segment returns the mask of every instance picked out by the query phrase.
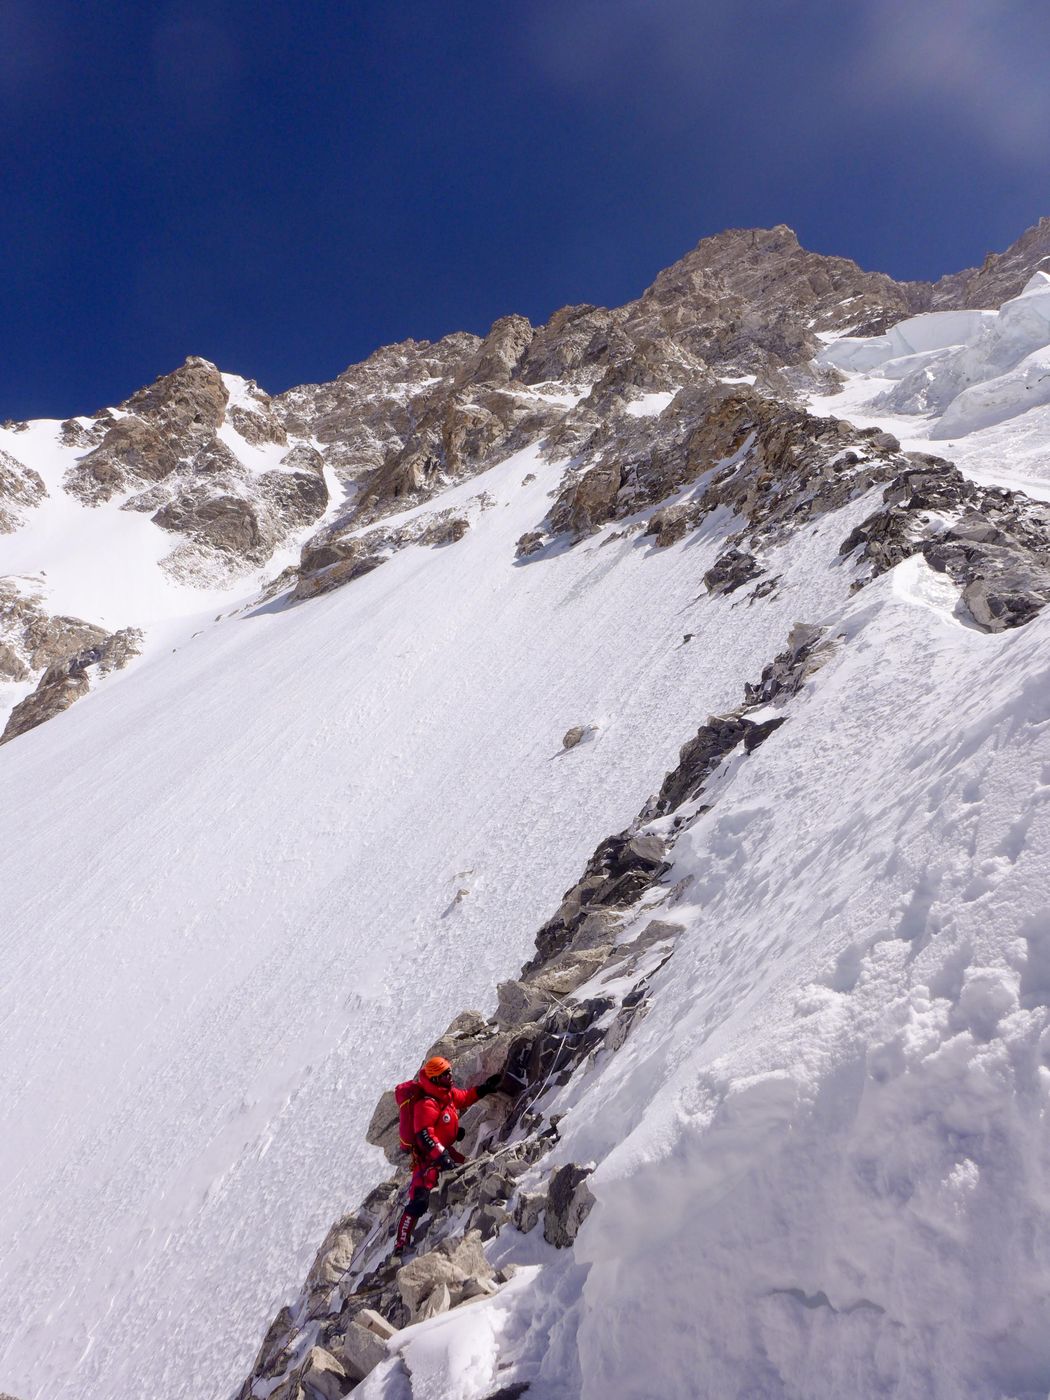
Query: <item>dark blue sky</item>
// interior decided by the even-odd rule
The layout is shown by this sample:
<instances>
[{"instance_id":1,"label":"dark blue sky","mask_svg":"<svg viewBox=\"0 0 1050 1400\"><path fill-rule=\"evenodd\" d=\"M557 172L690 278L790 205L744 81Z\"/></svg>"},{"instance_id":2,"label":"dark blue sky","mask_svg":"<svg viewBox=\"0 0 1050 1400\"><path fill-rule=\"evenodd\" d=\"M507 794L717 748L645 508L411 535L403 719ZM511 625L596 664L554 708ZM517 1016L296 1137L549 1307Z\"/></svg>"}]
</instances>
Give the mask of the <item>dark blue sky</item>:
<instances>
[{"instance_id":1,"label":"dark blue sky","mask_svg":"<svg viewBox=\"0 0 1050 1400\"><path fill-rule=\"evenodd\" d=\"M274 390L331 376L384 342L466 329L483 332L496 316L516 310L539 322L565 302L622 303L701 237L730 226L791 223L805 245L905 277L931 277L978 262L1049 210L1050 8L1044 0L559 0L503 6L473 0L281 3L241 0L0 0L0 248L3 264L0 418L87 412L118 399L197 352Z\"/></svg>"}]
</instances>

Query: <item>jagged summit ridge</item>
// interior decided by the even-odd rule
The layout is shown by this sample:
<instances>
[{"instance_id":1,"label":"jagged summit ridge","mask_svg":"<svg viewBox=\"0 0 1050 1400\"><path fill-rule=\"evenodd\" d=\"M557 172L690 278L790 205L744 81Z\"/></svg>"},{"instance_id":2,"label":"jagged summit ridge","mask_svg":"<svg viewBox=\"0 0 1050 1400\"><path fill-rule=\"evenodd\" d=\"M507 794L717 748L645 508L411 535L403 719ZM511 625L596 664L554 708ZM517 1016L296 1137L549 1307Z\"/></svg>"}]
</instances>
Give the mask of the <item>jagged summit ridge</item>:
<instances>
[{"instance_id":1,"label":"jagged summit ridge","mask_svg":"<svg viewBox=\"0 0 1050 1400\"><path fill-rule=\"evenodd\" d=\"M1036 271L1050 271L1050 216L1043 216L1004 252L987 254L982 266L942 277L934 286L930 309L981 308L996 308L1022 292L1025 285Z\"/></svg>"},{"instance_id":2,"label":"jagged summit ridge","mask_svg":"<svg viewBox=\"0 0 1050 1400\"><path fill-rule=\"evenodd\" d=\"M801 394L835 386L819 366L823 340L847 331L866 336L933 306L962 305L1008 290L1047 256L1050 221L1042 220L1005 253L939 284L901 283L842 258L807 252L789 227L729 230L705 240L658 276L639 298L617 309L568 305L538 328L515 314L499 319L484 338L467 333L383 347L327 384L299 386L274 396L196 356L113 408L57 426L9 424L0 446L0 526L29 534L44 510L71 496L106 521L113 509L144 516L140 539L172 579L195 586L231 588L278 557L288 568L273 587L296 586L296 597L312 596L362 572L408 542L445 539L469 526L471 515L361 538L362 531L539 440L551 458L575 458L574 471L595 467L579 489L588 496L612 492L623 514L646 459L689 452L690 421L711 411L708 396L724 380L746 380L770 400L797 403ZM673 415L634 414L631 406L648 396L678 397ZM141 625L142 618L120 614L104 620L106 631ZM664 465L645 489L646 500L676 473ZM544 534L528 531L533 552ZM160 532L147 546L147 522Z\"/></svg>"}]
</instances>

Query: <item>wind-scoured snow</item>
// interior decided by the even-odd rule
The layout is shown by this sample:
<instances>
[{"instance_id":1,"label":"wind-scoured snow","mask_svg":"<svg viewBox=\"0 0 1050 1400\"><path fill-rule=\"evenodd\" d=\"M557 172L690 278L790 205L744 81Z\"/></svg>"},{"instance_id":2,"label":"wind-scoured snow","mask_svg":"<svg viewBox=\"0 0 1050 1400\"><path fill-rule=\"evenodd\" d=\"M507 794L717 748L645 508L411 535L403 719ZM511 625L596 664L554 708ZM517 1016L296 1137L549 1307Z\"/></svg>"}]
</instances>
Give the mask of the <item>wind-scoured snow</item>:
<instances>
[{"instance_id":1,"label":"wind-scoured snow","mask_svg":"<svg viewBox=\"0 0 1050 1400\"><path fill-rule=\"evenodd\" d=\"M647 417L658 416L671 402L675 396L675 390L647 392L626 405L625 411L629 416L642 418Z\"/></svg>"}]
</instances>

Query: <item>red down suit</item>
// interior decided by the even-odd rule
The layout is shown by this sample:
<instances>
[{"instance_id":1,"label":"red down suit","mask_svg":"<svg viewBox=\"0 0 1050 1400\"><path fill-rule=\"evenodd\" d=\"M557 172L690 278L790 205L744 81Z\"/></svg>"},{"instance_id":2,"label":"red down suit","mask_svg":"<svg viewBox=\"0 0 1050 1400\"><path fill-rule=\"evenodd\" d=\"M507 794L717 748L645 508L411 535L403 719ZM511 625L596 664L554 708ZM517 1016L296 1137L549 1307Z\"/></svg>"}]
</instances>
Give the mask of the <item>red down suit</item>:
<instances>
[{"instance_id":1,"label":"red down suit","mask_svg":"<svg viewBox=\"0 0 1050 1400\"><path fill-rule=\"evenodd\" d=\"M439 1163L447 1152L457 1163L464 1160L454 1146L459 1130L459 1114L477 1102L479 1094L476 1088L462 1089L453 1086L445 1087L434 1083L421 1071L417 1078L418 1094L412 1106L412 1125L410 1149L412 1153L413 1172L409 1186L408 1204L397 1228L396 1248L402 1250L407 1246L414 1224L426 1210L430 1192L437 1184L440 1171ZM402 1090L410 1092L413 1087L410 1082L404 1086L398 1086L397 1097L402 1102Z\"/></svg>"},{"instance_id":2,"label":"red down suit","mask_svg":"<svg viewBox=\"0 0 1050 1400\"><path fill-rule=\"evenodd\" d=\"M413 1106L411 1149L418 1163L430 1163L438 1160L444 1150L452 1147L459 1131L459 1115L476 1102L479 1096L476 1088L463 1089L453 1086L447 1088L434 1084L421 1072L416 1079L422 1091Z\"/></svg>"}]
</instances>

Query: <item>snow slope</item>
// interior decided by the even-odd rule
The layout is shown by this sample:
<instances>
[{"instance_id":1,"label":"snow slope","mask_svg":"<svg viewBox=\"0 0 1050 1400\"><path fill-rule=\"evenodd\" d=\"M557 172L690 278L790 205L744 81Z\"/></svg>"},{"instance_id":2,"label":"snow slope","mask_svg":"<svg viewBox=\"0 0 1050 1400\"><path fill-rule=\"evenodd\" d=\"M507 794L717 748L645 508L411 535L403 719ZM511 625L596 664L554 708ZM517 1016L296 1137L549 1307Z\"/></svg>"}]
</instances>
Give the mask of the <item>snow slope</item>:
<instances>
[{"instance_id":1,"label":"snow slope","mask_svg":"<svg viewBox=\"0 0 1050 1400\"><path fill-rule=\"evenodd\" d=\"M916 565L880 580L831 619L840 641L836 658L811 681L782 729L716 785L713 807L680 838L666 886L692 878L669 917L685 925L669 964L655 975L649 1013L620 1049L545 1101L546 1112L562 1115L554 1160L597 1163L589 1184L597 1201L570 1252L507 1231L497 1258L528 1266L504 1297L410 1329L392 1343L408 1368L414 1400L480 1400L502 1382L530 1380L529 1400L761 1397L818 1400L889 1394L902 1400L1042 1398L1050 1387L1050 1066L1050 617L996 638L958 624L947 597L934 604ZM373 1375L361 1400L399 1394L400 1359Z\"/></svg>"},{"instance_id":2,"label":"snow slope","mask_svg":"<svg viewBox=\"0 0 1050 1400\"><path fill-rule=\"evenodd\" d=\"M297 1282L328 1221L384 1173L379 1154L361 1142L378 1090L411 1070L416 1053L463 1005L491 1006L496 982L517 969L537 928L600 837L626 822L654 787L699 717L727 705L778 648L795 617L841 603L849 578L824 567L848 521L825 522L810 551L772 561L787 574L780 596L739 623L730 610L687 646L700 580L723 538L717 524L668 551L637 538L589 544L519 565L513 542L543 516L562 472L526 451L432 503L445 508L488 490L496 502L457 545L435 551L412 547L346 589L300 607L268 606L210 627L172 651L159 651L5 751L5 828L0 863L7 912L0 938L0 1087L10 1126L0 1148L0 1307L15 1322L0 1349L0 1382L27 1400L105 1400L124 1392L184 1400L223 1394L247 1367L264 1319ZM559 740L573 723L598 723L596 740L564 754Z\"/></svg>"},{"instance_id":3,"label":"snow slope","mask_svg":"<svg viewBox=\"0 0 1050 1400\"><path fill-rule=\"evenodd\" d=\"M536 1400L722 1400L726 1395L811 1400L890 1394L900 1400L1045 1400L1050 1380L1050 616L998 637L967 626L955 586L916 556L819 619L838 640L835 656L785 711L789 720L747 762L730 761L703 799L714 803L680 836L664 886L686 890L665 916L685 925L671 960L653 979L649 1013L615 1056L606 1056L544 1101L562 1136L551 1160L593 1164L594 1206L570 1253L507 1230L492 1251L494 1262L522 1267L510 1286L490 1301L408 1329L391 1343L393 1358L361 1387L362 1400L481 1400L501 1385L527 1381ZM814 410L893 430L908 449L941 451L976 479L1050 494L1050 415L1028 384L1046 355L1048 279L1038 277L1004 310L919 316L870 341L833 340L822 358L846 370L844 391L813 402ZM621 936L628 942L652 914L649 908Z\"/></svg>"}]
</instances>

